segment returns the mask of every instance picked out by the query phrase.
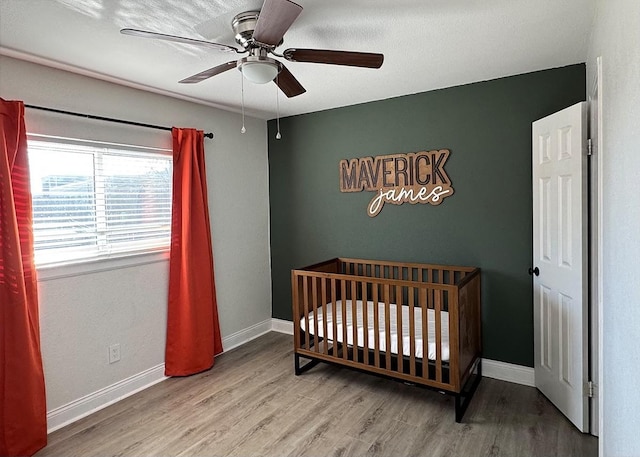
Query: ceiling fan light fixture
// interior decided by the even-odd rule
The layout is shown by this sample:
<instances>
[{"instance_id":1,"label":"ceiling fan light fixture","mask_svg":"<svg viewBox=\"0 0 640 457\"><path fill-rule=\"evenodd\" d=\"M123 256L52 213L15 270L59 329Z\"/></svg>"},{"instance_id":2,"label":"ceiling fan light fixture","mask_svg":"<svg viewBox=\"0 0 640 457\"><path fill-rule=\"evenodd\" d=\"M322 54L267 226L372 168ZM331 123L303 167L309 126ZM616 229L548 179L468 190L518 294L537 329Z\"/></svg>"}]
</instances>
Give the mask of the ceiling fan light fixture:
<instances>
[{"instance_id":1,"label":"ceiling fan light fixture","mask_svg":"<svg viewBox=\"0 0 640 457\"><path fill-rule=\"evenodd\" d=\"M276 77L280 70L280 65L278 61L267 57L257 56L249 56L239 60L237 66L247 80L257 84L264 84L270 82Z\"/></svg>"},{"instance_id":2,"label":"ceiling fan light fixture","mask_svg":"<svg viewBox=\"0 0 640 457\"><path fill-rule=\"evenodd\" d=\"M270 63L262 62L248 62L242 65L241 70L245 78L250 81L257 84L264 84L273 80L278 75L278 66Z\"/></svg>"}]
</instances>

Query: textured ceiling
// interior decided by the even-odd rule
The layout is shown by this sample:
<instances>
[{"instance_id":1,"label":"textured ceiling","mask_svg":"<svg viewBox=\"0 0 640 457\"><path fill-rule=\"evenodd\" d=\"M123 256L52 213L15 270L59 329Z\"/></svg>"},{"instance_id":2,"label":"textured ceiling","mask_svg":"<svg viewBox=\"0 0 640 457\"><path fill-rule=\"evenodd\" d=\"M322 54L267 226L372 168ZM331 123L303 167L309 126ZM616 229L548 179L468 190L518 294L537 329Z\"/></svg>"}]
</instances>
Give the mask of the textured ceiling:
<instances>
[{"instance_id":1,"label":"textured ceiling","mask_svg":"<svg viewBox=\"0 0 640 457\"><path fill-rule=\"evenodd\" d=\"M285 36L279 52L290 47L346 50L384 53L385 59L382 68L378 70L282 61L308 91L290 100L280 93L279 104L281 116L310 112L582 62L586 60L587 43L593 12L593 0L297 0L304 10ZM177 84L181 79L238 57L234 54L188 45L121 35L119 29L130 27L218 42L236 46L229 22L239 12L261 8L260 0L0 0L0 53L239 112L241 104L241 73L233 69L196 85ZM276 84L257 85L244 82L246 113L266 119L276 117Z\"/></svg>"}]
</instances>

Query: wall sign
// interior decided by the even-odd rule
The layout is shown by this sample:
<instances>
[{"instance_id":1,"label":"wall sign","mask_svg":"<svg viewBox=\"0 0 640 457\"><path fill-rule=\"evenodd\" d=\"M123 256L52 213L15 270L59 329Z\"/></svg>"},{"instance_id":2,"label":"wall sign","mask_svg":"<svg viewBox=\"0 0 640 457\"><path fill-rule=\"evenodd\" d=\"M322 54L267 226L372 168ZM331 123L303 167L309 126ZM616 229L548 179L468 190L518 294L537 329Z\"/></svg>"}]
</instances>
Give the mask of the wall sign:
<instances>
[{"instance_id":1,"label":"wall sign","mask_svg":"<svg viewBox=\"0 0 640 457\"><path fill-rule=\"evenodd\" d=\"M377 192L368 205L367 213L371 218L379 214L385 203L400 205L404 203L438 205L447 197L451 196L454 192L451 181L444 169L445 164L450 154L448 149L411 153L349 159L344 159L339 162L340 184L340 192L355 192L366 191Z\"/></svg>"}]
</instances>

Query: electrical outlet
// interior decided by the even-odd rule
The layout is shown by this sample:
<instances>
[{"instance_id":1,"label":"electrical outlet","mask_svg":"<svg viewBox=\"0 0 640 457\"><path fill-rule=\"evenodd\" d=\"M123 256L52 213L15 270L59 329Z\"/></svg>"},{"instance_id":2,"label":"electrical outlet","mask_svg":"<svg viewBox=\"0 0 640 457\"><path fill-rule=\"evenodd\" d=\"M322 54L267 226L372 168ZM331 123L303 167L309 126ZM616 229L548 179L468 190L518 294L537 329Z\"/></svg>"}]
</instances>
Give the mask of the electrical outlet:
<instances>
[{"instance_id":1,"label":"electrical outlet","mask_svg":"<svg viewBox=\"0 0 640 457\"><path fill-rule=\"evenodd\" d=\"M110 346L109 347L109 363L111 364L120 361L121 356L120 349L120 344L114 344Z\"/></svg>"}]
</instances>

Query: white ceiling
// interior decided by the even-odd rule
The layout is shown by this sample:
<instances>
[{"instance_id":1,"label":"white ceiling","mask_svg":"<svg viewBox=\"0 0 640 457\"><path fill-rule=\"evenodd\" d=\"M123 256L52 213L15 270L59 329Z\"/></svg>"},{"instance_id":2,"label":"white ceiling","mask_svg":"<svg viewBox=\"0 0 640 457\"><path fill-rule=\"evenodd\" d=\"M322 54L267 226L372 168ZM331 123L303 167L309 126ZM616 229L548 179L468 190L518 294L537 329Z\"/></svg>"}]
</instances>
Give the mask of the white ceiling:
<instances>
[{"instance_id":1,"label":"white ceiling","mask_svg":"<svg viewBox=\"0 0 640 457\"><path fill-rule=\"evenodd\" d=\"M304 10L285 36L279 52L290 47L345 50L384 53L385 61L379 70L306 63L283 62L307 90L305 94L289 99L279 93L280 116L311 112L582 62L586 60L587 41L592 19L595 0L297 0ZM241 74L234 69L195 85L177 84L183 78L236 58L234 54L181 44L121 35L119 29L129 27L213 41L236 46L229 22L239 12L261 8L261 0L0 0L0 53L235 111L241 107ZM269 120L276 116L276 84L256 85L244 82L246 113Z\"/></svg>"}]
</instances>

